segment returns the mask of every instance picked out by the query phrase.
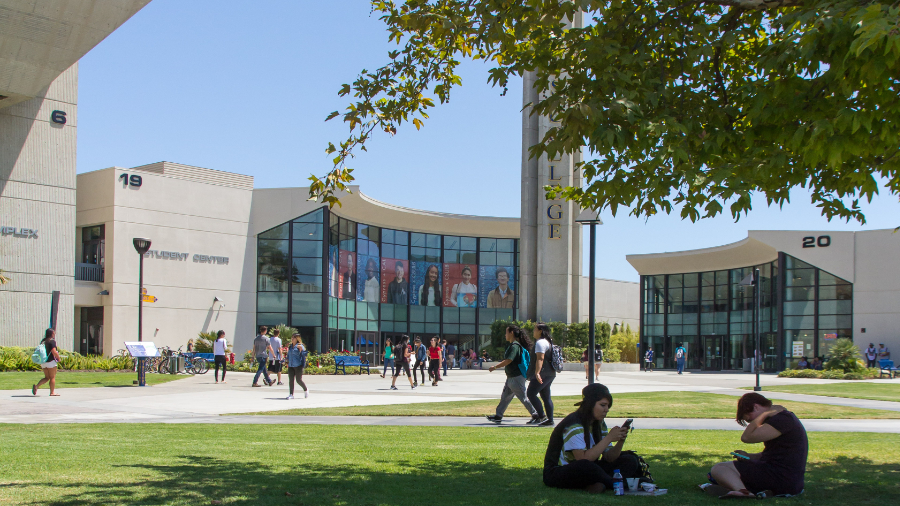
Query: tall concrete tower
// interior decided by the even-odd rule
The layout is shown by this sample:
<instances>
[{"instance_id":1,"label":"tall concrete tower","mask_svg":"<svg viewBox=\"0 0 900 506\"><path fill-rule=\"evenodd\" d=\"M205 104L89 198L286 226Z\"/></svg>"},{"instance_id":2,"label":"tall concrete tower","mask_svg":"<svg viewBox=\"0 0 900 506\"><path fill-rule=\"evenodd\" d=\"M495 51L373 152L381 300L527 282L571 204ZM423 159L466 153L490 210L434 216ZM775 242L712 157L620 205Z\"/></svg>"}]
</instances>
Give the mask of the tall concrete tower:
<instances>
[{"instance_id":1,"label":"tall concrete tower","mask_svg":"<svg viewBox=\"0 0 900 506\"><path fill-rule=\"evenodd\" d=\"M538 143L548 130L558 124L546 116L531 115L532 107L527 105L539 102L543 90L535 89L535 73L529 72L524 75L522 130L522 175L519 306L519 319L573 322L579 321L579 298L581 277L582 233L581 226L574 221L581 210L576 204L562 200L547 200L543 187L547 185L581 186L581 173L575 170L575 164L581 161L581 152L560 155L555 159L529 157L529 148ZM583 15L579 12L568 26L583 28Z\"/></svg>"}]
</instances>

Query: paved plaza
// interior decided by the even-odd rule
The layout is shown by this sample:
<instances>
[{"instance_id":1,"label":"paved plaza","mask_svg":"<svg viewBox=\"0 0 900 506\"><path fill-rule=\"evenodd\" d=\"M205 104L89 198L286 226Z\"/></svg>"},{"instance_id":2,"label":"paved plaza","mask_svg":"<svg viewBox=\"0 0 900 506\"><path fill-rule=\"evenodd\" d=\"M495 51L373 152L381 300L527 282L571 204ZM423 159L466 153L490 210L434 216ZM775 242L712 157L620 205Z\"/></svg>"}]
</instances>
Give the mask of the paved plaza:
<instances>
[{"instance_id":1,"label":"paved plaza","mask_svg":"<svg viewBox=\"0 0 900 506\"><path fill-rule=\"evenodd\" d=\"M308 375L303 378L311 390L310 397L286 400L287 386L251 388L252 374L228 372L227 383L216 385L211 373L149 387L59 388L61 396L52 398L43 389L36 398L27 390L1 391L0 399L4 408L0 414L0 423L255 423L259 424L306 423L323 424L497 426L475 417L420 417L240 416L245 413L291 409L458 401L499 398L505 377L502 372L453 370L437 388L427 385L411 390L403 377L398 380L398 391L390 391L390 378L383 379L378 375ZM680 376L672 371L600 373L599 381L607 385L613 393L683 391L704 392L738 396L747 392L739 388L754 385L755 377L749 374L689 373ZM804 420L807 430L846 430L900 433L900 420ZM900 411L900 403L772 392L764 392L769 398L864 408ZM647 428L740 430L732 420L681 419L654 418L640 420L636 425ZM553 396L578 395L586 382L582 372L564 372L559 375L553 385ZM761 386L790 385L820 383L820 380L778 378L773 375L762 375ZM519 425L526 420L509 419L509 425ZM558 406L561 413L569 407Z\"/></svg>"}]
</instances>

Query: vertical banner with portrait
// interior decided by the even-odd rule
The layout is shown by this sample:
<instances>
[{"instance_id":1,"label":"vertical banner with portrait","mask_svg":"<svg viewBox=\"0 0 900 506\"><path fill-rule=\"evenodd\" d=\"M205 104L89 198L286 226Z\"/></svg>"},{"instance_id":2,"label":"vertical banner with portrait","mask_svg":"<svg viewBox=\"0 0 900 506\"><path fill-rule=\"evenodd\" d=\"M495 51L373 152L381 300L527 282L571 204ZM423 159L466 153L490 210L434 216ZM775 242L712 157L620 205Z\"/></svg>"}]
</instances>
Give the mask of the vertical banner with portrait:
<instances>
[{"instance_id":1,"label":"vertical banner with portrait","mask_svg":"<svg viewBox=\"0 0 900 506\"><path fill-rule=\"evenodd\" d=\"M381 258L381 303L409 305L409 264L408 260L404 260L387 258Z\"/></svg>"},{"instance_id":2,"label":"vertical banner with portrait","mask_svg":"<svg viewBox=\"0 0 900 506\"><path fill-rule=\"evenodd\" d=\"M338 250L339 260L339 279L338 284L339 292L339 298L351 300L355 300L357 291L357 276L356 253L344 250Z\"/></svg>"},{"instance_id":3,"label":"vertical banner with portrait","mask_svg":"<svg viewBox=\"0 0 900 506\"><path fill-rule=\"evenodd\" d=\"M338 286L339 282L338 261L338 245L329 245L328 268L328 281L329 285L328 292L330 297L339 297L340 291Z\"/></svg>"},{"instance_id":4,"label":"vertical banner with portrait","mask_svg":"<svg viewBox=\"0 0 900 506\"><path fill-rule=\"evenodd\" d=\"M410 305L433 306L441 306L443 297L441 290L441 264L433 262L419 261L412 261L410 264L410 274L411 290Z\"/></svg>"},{"instance_id":5,"label":"vertical banner with portrait","mask_svg":"<svg viewBox=\"0 0 900 506\"><path fill-rule=\"evenodd\" d=\"M380 273L379 258L376 256L357 254L358 266L357 286L360 288L357 291L357 300L367 302L379 302L381 289L380 282Z\"/></svg>"},{"instance_id":6,"label":"vertical banner with portrait","mask_svg":"<svg viewBox=\"0 0 900 506\"><path fill-rule=\"evenodd\" d=\"M477 277L477 266L465 264L451 264L445 263L443 266L443 306L448 307L473 308L477 307L478 296Z\"/></svg>"},{"instance_id":7,"label":"vertical banner with portrait","mask_svg":"<svg viewBox=\"0 0 900 506\"><path fill-rule=\"evenodd\" d=\"M480 266L478 278L479 280L479 299L478 303L480 308L497 308L510 309L515 307L514 277L514 268L510 266Z\"/></svg>"}]
</instances>

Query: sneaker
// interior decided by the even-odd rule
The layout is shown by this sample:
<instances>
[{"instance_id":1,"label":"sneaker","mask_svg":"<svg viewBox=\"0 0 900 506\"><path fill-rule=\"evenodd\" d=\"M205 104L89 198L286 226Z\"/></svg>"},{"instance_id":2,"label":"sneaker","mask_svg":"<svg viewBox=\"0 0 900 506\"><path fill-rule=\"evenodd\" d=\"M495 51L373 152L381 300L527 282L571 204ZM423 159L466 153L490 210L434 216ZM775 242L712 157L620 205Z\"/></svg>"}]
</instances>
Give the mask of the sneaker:
<instances>
[{"instance_id":1,"label":"sneaker","mask_svg":"<svg viewBox=\"0 0 900 506\"><path fill-rule=\"evenodd\" d=\"M502 420L502 416L492 415L487 415L486 417L488 421L494 422L499 424Z\"/></svg>"},{"instance_id":2,"label":"sneaker","mask_svg":"<svg viewBox=\"0 0 900 506\"><path fill-rule=\"evenodd\" d=\"M283 384L283 383L279 381L278 383L277 381L277 385L282 386Z\"/></svg>"},{"instance_id":3,"label":"sneaker","mask_svg":"<svg viewBox=\"0 0 900 506\"><path fill-rule=\"evenodd\" d=\"M294 396L292 395L288 395L286 398L286 400L293 400L294 398Z\"/></svg>"},{"instance_id":4,"label":"sneaker","mask_svg":"<svg viewBox=\"0 0 900 506\"><path fill-rule=\"evenodd\" d=\"M415 381L413 385L414 387L419 385L418 384L417 382L416 382Z\"/></svg>"},{"instance_id":5,"label":"sneaker","mask_svg":"<svg viewBox=\"0 0 900 506\"><path fill-rule=\"evenodd\" d=\"M308 398L309 394L309 391L307 390L305 391L304 392L304 398Z\"/></svg>"},{"instance_id":6,"label":"sneaker","mask_svg":"<svg viewBox=\"0 0 900 506\"><path fill-rule=\"evenodd\" d=\"M398 388L397 387L392 385L390 388L392 390L398 390Z\"/></svg>"},{"instance_id":7,"label":"sneaker","mask_svg":"<svg viewBox=\"0 0 900 506\"><path fill-rule=\"evenodd\" d=\"M256 383L255 383L251 385L253 386L251 387L260 387L262 386Z\"/></svg>"},{"instance_id":8,"label":"sneaker","mask_svg":"<svg viewBox=\"0 0 900 506\"><path fill-rule=\"evenodd\" d=\"M416 387L416 385L411 385L411 389L415 389Z\"/></svg>"},{"instance_id":9,"label":"sneaker","mask_svg":"<svg viewBox=\"0 0 900 506\"><path fill-rule=\"evenodd\" d=\"M537 424L540 426L555 426L555 424L554 420L549 419L545 417Z\"/></svg>"},{"instance_id":10,"label":"sneaker","mask_svg":"<svg viewBox=\"0 0 900 506\"><path fill-rule=\"evenodd\" d=\"M541 422L541 421L546 418L541 418L536 416L532 416L532 418L528 421L525 423L531 425L535 425Z\"/></svg>"}]
</instances>

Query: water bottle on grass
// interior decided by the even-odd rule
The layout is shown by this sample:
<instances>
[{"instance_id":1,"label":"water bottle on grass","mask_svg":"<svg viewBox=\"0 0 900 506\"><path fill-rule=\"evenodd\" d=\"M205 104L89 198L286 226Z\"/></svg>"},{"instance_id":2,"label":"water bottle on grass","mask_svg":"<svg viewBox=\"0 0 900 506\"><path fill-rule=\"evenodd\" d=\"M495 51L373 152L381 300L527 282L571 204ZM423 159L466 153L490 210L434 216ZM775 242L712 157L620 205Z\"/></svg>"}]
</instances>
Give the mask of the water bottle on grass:
<instances>
[{"instance_id":1,"label":"water bottle on grass","mask_svg":"<svg viewBox=\"0 0 900 506\"><path fill-rule=\"evenodd\" d=\"M615 469L613 477L613 490L615 496L624 496L624 482L623 478L619 469Z\"/></svg>"}]
</instances>

